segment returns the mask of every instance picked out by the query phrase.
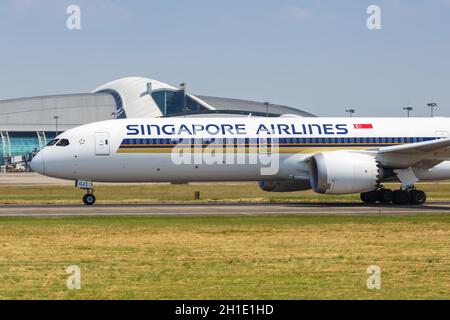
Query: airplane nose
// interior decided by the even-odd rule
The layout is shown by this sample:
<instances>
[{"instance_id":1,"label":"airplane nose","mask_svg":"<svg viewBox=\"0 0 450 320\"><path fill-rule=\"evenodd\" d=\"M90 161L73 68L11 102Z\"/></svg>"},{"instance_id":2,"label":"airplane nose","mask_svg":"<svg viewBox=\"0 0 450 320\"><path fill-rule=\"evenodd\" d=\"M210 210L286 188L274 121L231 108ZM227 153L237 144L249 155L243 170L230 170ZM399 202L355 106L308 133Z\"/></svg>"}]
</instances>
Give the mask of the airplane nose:
<instances>
[{"instance_id":1,"label":"airplane nose","mask_svg":"<svg viewBox=\"0 0 450 320\"><path fill-rule=\"evenodd\" d=\"M43 174L44 174L44 158L43 151L41 151L37 154L35 155L30 164L31 169L36 172Z\"/></svg>"}]
</instances>

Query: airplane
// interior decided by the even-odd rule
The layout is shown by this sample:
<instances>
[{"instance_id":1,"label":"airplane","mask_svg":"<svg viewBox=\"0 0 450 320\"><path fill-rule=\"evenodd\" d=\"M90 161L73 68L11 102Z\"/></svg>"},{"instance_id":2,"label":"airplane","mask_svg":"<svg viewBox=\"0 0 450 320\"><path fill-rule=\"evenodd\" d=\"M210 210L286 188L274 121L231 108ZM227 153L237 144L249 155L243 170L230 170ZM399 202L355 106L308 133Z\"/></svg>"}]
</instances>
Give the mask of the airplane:
<instances>
[{"instance_id":1,"label":"airplane","mask_svg":"<svg viewBox=\"0 0 450 320\"><path fill-rule=\"evenodd\" d=\"M287 192L313 189L316 193L337 195L360 193L361 200L366 203L393 203L399 205L413 204L420 205L425 203L427 197L424 191L416 189L415 184L420 181L450 179L450 118L307 118L286 116L277 118L180 118L116 119L87 124L63 132L50 142L32 159L31 166L32 170L47 176L75 181L75 186L87 191L83 198L84 205L93 205L96 201L93 188L95 182L127 183L146 182L198 182L253 181L258 182L261 189L268 192ZM400 182L400 188L394 191L383 186L384 182Z\"/></svg>"}]
</instances>

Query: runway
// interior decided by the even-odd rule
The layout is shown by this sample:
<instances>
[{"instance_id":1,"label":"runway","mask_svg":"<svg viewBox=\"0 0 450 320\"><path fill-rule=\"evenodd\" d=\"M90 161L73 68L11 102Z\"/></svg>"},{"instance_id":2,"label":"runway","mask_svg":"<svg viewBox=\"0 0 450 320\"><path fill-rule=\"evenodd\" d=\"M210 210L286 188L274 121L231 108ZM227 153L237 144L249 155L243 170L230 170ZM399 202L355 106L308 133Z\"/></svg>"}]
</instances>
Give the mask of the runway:
<instances>
[{"instance_id":1,"label":"runway","mask_svg":"<svg viewBox=\"0 0 450 320\"><path fill-rule=\"evenodd\" d=\"M423 206L366 205L358 203L352 204L320 203L287 203L253 204L230 203L218 204L166 204L144 205L97 205L89 207L81 205L6 205L0 206L0 217L56 217L60 218L67 217L91 217L114 216L227 216L284 216L288 215L309 216L361 216L390 215L394 216L403 215L436 214L450 214L450 202L431 203Z\"/></svg>"}]
</instances>

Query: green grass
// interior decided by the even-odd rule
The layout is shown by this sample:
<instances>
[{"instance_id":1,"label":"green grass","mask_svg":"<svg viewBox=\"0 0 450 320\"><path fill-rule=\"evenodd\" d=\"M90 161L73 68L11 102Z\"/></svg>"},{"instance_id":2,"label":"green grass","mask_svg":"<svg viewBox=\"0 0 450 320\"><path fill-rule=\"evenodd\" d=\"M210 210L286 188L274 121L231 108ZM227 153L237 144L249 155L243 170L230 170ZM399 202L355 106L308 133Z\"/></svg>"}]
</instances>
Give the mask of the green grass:
<instances>
[{"instance_id":1,"label":"green grass","mask_svg":"<svg viewBox=\"0 0 450 320\"><path fill-rule=\"evenodd\" d=\"M294 201L303 202L324 202L329 201L350 202L359 201L359 195L320 195L310 191L286 193L274 193L261 191L256 183L226 184L218 184L172 185L165 184L121 185L99 185L95 187L95 194L99 203L133 203L188 202L264 202ZM83 191L70 186L0 186L0 203L7 204L79 204L84 193ZM449 198L450 190L450 184L419 184L418 187L424 189L427 193L430 201L444 201ZM200 191L201 195L200 201L194 201L194 191ZM396 188L395 184L388 187Z\"/></svg>"},{"instance_id":2,"label":"green grass","mask_svg":"<svg viewBox=\"0 0 450 320\"><path fill-rule=\"evenodd\" d=\"M448 299L450 295L450 217L428 215L393 217L213 217L162 217L140 218L104 217L56 219L0 218L0 299L266 299L424 299ZM366 286L366 268L374 264L382 268L382 290L368 290ZM70 265L78 265L81 269L82 290L67 290L65 269Z\"/></svg>"}]
</instances>

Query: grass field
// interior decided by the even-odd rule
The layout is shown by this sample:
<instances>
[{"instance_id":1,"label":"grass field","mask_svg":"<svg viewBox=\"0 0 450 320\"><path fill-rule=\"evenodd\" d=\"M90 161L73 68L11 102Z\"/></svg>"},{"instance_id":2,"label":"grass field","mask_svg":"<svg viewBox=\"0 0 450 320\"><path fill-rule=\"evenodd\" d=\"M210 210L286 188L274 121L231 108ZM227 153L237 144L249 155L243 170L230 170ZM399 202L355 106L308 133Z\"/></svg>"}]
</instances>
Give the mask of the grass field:
<instances>
[{"instance_id":1,"label":"grass field","mask_svg":"<svg viewBox=\"0 0 450 320\"><path fill-rule=\"evenodd\" d=\"M121 217L37 218L0 218L0 299L228 299L317 299L423 299L450 299L450 216L428 214L420 216L315 217L297 216L263 217ZM262 192L255 183L238 184L152 185L136 185L122 186L100 185L95 189L99 203L217 202L334 201L349 202L358 200L358 195L336 196L321 196L309 191L283 194ZM69 186L0 186L0 202L6 204L79 204L83 192ZM450 183L420 185L428 194L430 201L447 201L450 193ZM382 290L368 290L366 286L368 265L378 265L382 271ZM74 264L81 268L82 290L68 290L66 268ZM202 200L193 200L194 191L200 191Z\"/></svg>"},{"instance_id":2,"label":"grass field","mask_svg":"<svg viewBox=\"0 0 450 320\"><path fill-rule=\"evenodd\" d=\"M349 202L359 201L359 195L342 195L336 196L320 195L310 191L287 193L274 193L261 191L256 183L241 183L237 184L193 184L177 185L161 184L125 185L99 185L94 188L98 203L143 203L196 202L275 202L279 201L318 202L330 201ZM80 204L84 192L70 186L0 186L0 203L5 204ZM434 184L429 183L416 185L427 192L429 201L448 201L450 193L450 183ZM193 200L195 191L200 191L201 199L196 201ZM387 185L387 187L398 188L394 185Z\"/></svg>"},{"instance_id":3,"label":"grass field","mask_svg":"<svg viewBox=\"0 0 450 320\"><path fill-rule=\"evenodd\" d=\"M210 217L182 218L174 217L126 218L119 217L54 219L0 218L0 299L77 299L84 298L107 299L221 299L225 298L250 299L314 299L345 298L358 299L419 298L450 299L450 216L428 216L376 217ZM374 264L380 266L382 273L382 290L368 290L366 286L366 268ZM77 264L81 269L82 290L67 290L66 285L66 267Z\"/></svg>"}]
</instances>

